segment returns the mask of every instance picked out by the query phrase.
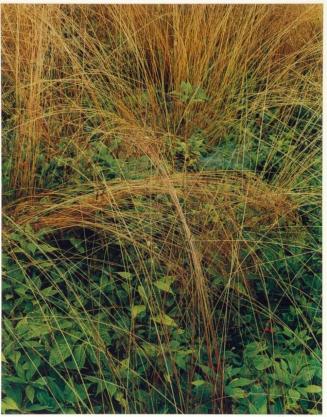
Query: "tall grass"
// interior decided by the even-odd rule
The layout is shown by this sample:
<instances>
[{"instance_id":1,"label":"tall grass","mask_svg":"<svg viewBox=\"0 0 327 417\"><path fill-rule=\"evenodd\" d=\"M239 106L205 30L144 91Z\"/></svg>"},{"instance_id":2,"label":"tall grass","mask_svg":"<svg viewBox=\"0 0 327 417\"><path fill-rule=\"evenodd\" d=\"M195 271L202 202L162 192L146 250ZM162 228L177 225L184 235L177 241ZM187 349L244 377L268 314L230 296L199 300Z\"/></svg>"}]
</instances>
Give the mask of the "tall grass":
<instances>
[{"instance_id":1,"label":"tall grass","mask_svg":"<svg viewBox=\"0 0 327 417\"><path fill-rule=\"evenodd\" d=\"M212 412L229 411L231 406L224 391L227 358L233 343L242 346L244 308L252 312L252 340L261 340L263 322L272 322L299 339L301 348L319 359L320 341L306 315L298 308L294 280L289 270L289 259L298 261L296 275L311 267L313 259L319 259L319 234L321 127L321 5L2 5L2 72L4 215L4 247L14 279L30 291L31 308L17 318L14 304L5 325L10 339L26 354L39 356L75 396L74 412L194 412L195 408L193 388L205 365L205 378L211 385ZM24 340L23 325L33 333L35 322L43 325L48 346L71 354L73 365L63 361L62 369L42 351ZM297 308L297 319L314 343L308 342L280 315L285 301ZM102 401L94 400L89 390L90 376L103 384ZM125 288L127 296L113 303L107 292L108 284ZM190 351L186 368L179 369L175 358L182 346ZM80 354L72 340L86 348L92 364L79 366ZM50 385L49 392L62 413L69 409ZM158 292L158 280L170 276L175 290L165 287ZM147 315L142 324L138 323L136 305L143 305ZM170 343L186 331L188 338L178 347ZM278 289L280 300L272 299L271 283ZM313 307L319 316L320 300L312 299ZM120 346L113 348L113 335L119 334ZM37 368L40 378L48 374L44 369ZM257 285L265 295L257 298ZM270 336L278 351L278 340ZM54 294L43 291L50 285ZM277 264L284 264L283 274ZM108 366L111 378L103 369Z\"/></svg>"}]
</instances>

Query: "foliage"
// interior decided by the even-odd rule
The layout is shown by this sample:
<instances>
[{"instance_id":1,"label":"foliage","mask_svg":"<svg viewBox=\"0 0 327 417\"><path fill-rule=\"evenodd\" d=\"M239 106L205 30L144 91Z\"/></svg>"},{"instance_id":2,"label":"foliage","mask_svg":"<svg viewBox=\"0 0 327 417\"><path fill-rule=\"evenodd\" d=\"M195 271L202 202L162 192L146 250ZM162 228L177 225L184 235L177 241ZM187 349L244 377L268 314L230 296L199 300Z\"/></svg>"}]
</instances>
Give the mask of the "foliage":
<instances>
[{"instance_id":1,"label":"foliage","mask_svg":"<svg viewBox=\"0 0 327 417\"><path fill-rule=\"evenodd\" d=\"M212 5L104 6L54 5L3 5L2 49L3 53L3 228L2 413L161 413L312 414L321 413L321 349L322 343L321 282L321 7L316 5L283 5L235 6Z\"/></svg>"}]
</instances>

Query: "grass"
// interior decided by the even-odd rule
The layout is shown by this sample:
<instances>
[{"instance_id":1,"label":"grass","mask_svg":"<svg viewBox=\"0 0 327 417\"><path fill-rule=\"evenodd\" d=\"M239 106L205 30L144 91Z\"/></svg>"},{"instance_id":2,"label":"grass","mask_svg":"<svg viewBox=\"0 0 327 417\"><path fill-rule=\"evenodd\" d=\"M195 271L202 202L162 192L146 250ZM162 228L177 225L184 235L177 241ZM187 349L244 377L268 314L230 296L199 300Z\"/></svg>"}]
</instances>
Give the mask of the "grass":
<instances>
[{"instance_id":1,"label":"grass","mask_svg":"<svg viewBox=\"0 0 327 417\"><path fill-rule=\"evenodd\" d=\"M317 413L321 411L321 138L322 6L309 5L1 5L2 24L3 286L2 411L26 413Z\"/></svg>"}]
</instances>

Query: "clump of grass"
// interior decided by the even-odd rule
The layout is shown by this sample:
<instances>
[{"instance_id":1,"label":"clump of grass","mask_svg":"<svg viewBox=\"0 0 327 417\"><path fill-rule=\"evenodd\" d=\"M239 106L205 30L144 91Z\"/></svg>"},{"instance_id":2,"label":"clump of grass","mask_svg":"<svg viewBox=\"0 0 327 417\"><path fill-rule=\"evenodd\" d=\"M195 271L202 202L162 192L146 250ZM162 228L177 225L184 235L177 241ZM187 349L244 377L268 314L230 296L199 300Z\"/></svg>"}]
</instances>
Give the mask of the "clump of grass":
<instances>
[{"instance_id":1,"label":"clump of grass","mask_svg":"<svg viewBox=\"0 0 327 417\"><path fill-rule=\"evenodd\" d=\"M125 5L2 5L4 229L4 390L3 411L38 412L152 412L247 413L314 412L320 409L321 357L320 310L321 62L321 6L311 5Z\"/></svg>"}]
</instances>

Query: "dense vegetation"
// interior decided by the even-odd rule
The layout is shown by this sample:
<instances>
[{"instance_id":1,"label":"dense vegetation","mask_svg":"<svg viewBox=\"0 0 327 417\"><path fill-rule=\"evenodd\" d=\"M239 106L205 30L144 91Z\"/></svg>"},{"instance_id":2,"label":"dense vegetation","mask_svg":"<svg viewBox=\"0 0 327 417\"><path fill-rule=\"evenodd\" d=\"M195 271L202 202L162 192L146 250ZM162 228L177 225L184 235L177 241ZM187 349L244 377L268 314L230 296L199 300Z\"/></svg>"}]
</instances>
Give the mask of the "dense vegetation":
<instances>
[{"instance_id":1,"label":"dense vegetation","mask_svg":"<svg viewBox=\"0 0 327 417\"><path fill-rule=\"evenodd\" d=\"M96 5L2 5L2 176L3 180L2 333L2 411L8 413L320 413L321 407L321 43L322 7L315 5L182 5Z\"/></svg>"}]
</instances>

